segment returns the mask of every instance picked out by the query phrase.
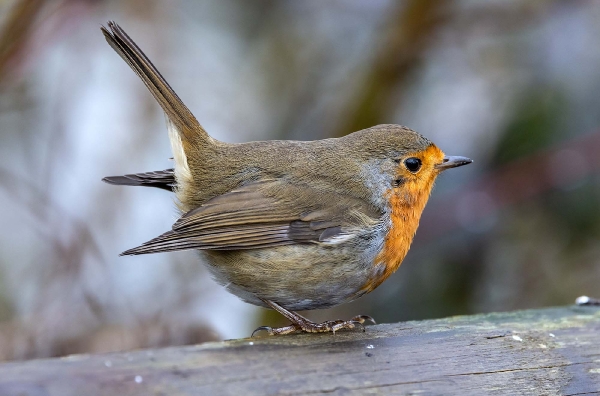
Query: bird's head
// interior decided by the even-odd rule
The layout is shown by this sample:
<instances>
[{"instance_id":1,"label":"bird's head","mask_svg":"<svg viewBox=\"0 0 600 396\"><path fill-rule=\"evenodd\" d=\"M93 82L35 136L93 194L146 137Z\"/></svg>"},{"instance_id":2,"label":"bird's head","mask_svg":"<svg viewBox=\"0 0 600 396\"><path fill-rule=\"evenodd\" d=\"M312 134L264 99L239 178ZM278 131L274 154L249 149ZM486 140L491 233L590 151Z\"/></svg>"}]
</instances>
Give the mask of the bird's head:
<instances>
[{"instance_id":1,"label":"bird's head","mask_svg":"<svg viewBox=\"0 0 600 396\"><path fill-rule=\"evenodd\" d=\"M389 205L390 196L395 196L397 203L411 206L424 207L435 180L440 173L446 170L472 163L471 159L459 156L447 156L433 143L415 131L398 125L381 125L355 133L356 150L361 153L358 159L361 163L361 176L368 189L374 193L374 200Z\"/></svg>"}]
</instances>

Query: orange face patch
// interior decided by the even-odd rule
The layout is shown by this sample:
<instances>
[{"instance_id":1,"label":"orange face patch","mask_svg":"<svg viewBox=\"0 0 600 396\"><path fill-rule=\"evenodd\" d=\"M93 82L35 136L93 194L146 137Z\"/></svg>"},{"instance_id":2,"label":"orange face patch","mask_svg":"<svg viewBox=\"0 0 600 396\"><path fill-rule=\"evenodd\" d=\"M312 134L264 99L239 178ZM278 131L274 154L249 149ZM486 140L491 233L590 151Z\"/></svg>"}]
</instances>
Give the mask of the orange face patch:
<instances>
[{"instance_id":1,"label":"orange face patch","mask_svg":"<svg viewBox=\"0 0 600 396\"><path fill-rule=\"evenodd\" d=\"M375 264L379 266L383 265L384 269L379 275L369 281L363 288L364 293L372 291L397 270L409 249L418 226L422 212L427 202L435 180L439 172L434 166L442 162L445 154L433 144L423 151L406 156L406 158L413 157L419 158L422 162L422 168L416 173L410 172L401 161L396 173L398 177L405 181L396 188L387 189L386 196L389 204L391 225L385 239L383 248L375 259Z\"/></svg>"}]
</instances>

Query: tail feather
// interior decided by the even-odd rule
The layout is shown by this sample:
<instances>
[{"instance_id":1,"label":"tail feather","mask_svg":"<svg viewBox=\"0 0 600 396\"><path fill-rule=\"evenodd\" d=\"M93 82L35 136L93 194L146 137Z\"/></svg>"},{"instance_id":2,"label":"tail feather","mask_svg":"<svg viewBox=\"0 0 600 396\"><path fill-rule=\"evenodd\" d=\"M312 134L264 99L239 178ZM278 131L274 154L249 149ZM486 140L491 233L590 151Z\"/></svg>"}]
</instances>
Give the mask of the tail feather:
<instances>
[{"instance_id":1,"label":"tail feather","mask_svg":"<svg viewBox=\"0 0 600 396\"><path fill-rule=\"evenodd\" d=\"M110 184L117 185L142 186L161 188L170 191L174 191L176 184L174 169L166 169L168 170L132 174L128 174L121 176L111 176L103 178L102 181Z\"/></svg>"},{"instance_id":2,"label":"tail feather","mask_svg":"<svg viewBox=\"0 0 600 396\"><path fill-rule=\"evenodd\" d=\"M113 21L108 21L108 29L102 25L101 30L107 41L111 46L128 64L133 70L142 80L164 111L169 119L174 125L178 131L185 149L188 144L200 140L209 141L213 140L202 127L191 112L178 96L143 52L118 24Z\"/></svg>"}]
</instances>

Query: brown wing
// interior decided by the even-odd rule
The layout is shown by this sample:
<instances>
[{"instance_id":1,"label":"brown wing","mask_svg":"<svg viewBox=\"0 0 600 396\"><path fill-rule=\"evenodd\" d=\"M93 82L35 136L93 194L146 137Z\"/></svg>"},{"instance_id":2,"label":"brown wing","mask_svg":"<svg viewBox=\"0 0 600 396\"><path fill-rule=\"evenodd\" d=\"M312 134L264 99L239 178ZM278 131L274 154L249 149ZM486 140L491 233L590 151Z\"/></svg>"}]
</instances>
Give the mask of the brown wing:
<instances>
[{"instance_id":1,"label":"brown wing","mask_svg":"<svg viewBox=\"0 0 600 396\"><path fill-rule=\"evenodd\" d=\"M277 197L276 192L281 190L283 182L271 181L254 182L211 199L201 206L185 214L174 224L173 229L135 248L125 251L121 255L134 255L191 249L228 250L253 249L290 244L324 242L343 235L366 216L358 220L354 213L370 213L364 202L335 194L312 191L309 187L289 186L285 187L288 192L292 192L293 199L284 200Z\"/></svg>"}]
</instances>

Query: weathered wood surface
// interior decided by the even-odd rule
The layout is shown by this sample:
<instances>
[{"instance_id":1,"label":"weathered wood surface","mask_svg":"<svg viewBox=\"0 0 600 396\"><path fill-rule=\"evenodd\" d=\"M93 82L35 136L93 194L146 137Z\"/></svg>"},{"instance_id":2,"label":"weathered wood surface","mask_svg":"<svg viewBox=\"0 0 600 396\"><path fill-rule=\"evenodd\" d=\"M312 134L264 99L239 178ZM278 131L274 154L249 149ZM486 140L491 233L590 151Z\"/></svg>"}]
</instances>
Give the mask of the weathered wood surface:
<instances>
[{"instance_id":1,"label":"weathered wood surface","mask_svg":"<svg viewBox=\"0 0 600 396\"><path fill-rule=\"evenodd\" d=\"M64 358L0 364L0 396L62 395L151 395L284 394L361 394L486 395L593 395L600 394L600 308L567 307L400 323L368 327L366 332L341 332L337 334L297 335L269 338L236 340L195 346L99 355L76 355Z\"/></svg>"}]
</instances>

